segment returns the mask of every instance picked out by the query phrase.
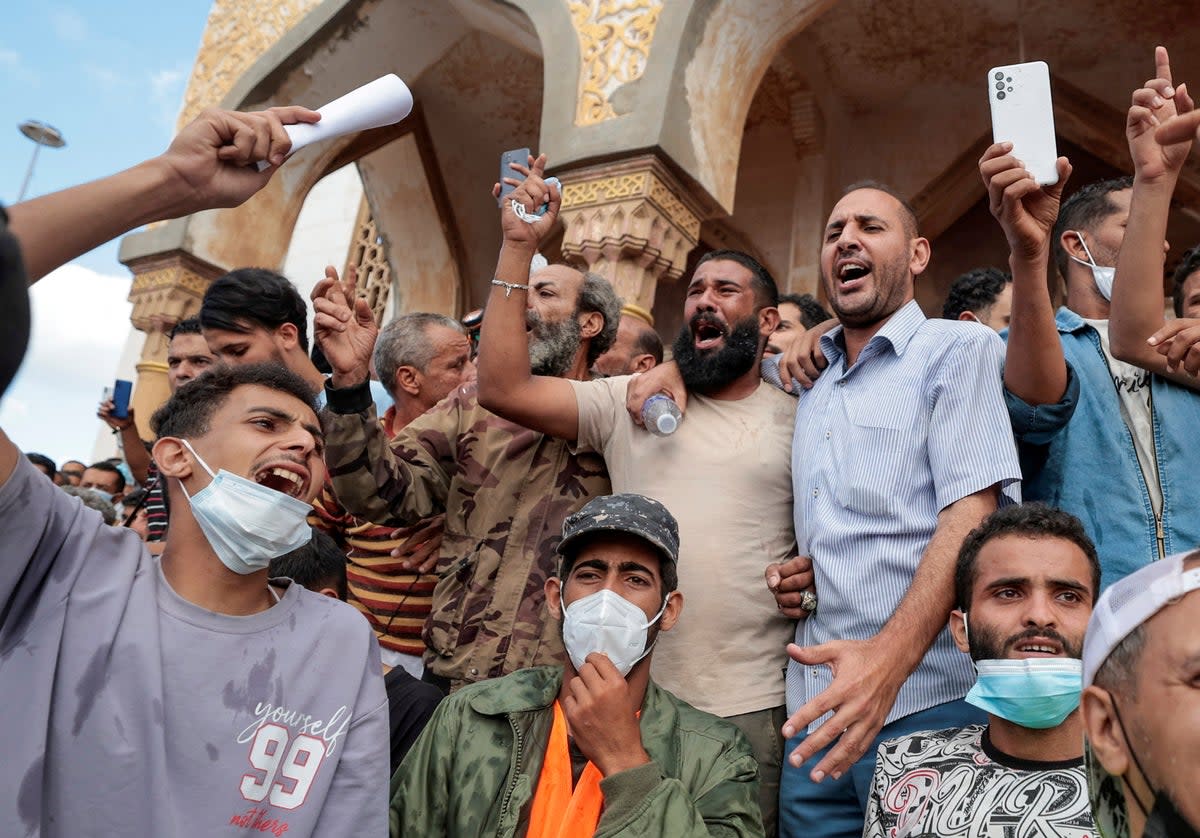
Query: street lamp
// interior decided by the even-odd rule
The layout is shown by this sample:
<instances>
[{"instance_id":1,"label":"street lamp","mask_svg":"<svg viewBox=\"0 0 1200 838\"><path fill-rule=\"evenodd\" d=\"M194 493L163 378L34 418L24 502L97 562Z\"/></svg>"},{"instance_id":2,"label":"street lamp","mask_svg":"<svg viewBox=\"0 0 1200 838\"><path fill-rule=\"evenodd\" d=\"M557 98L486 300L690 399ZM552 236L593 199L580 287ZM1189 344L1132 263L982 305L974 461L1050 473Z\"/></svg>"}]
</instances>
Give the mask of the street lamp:
<instances>
[{"instance_id":1,"label":"street lamp","mask_svg":"<svg viewBox=\"0 0 1200 838\"><path fill-rule=\"evenodd\" d=\"M28 120L19 124L18 128L22 134L35 143L35 148L16 202L23 200L31 178L40 148L44 146L59 148L65 146L65 141L62 135L56 128L36 120Z\"/></svg>"}]
</instances>

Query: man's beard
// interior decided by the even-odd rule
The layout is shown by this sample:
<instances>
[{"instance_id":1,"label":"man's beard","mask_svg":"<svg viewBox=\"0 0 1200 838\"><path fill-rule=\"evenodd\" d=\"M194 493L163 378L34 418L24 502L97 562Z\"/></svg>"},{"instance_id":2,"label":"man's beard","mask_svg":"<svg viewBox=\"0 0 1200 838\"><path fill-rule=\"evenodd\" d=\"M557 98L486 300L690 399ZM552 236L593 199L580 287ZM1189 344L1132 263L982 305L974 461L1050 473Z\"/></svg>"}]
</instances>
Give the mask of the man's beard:
<instances>
[{"instance_id":1,"label":"man's beard","mask_svg":"<svg viewBox=\"0 0 1200 838\"><path fill-rule=\"evenodd\" d=\"M1034 627L1001 641L998 632L986 626L968 624L969 653L972 661L1005 659L1006 651L1023 641L1041 638L1057 641L1068 658L1082 659L1082 642L1072 643L1062 635L1050 627L1040 628Z\"/></svg>"},{"instance_id":2,"label":"man's beard","mask_svg":"<svg viewBox=\"0 0 1200 838\"><path fill-rule=\"evenodd\" d=\"M695 347L694 331L700 323L706 322L725 328L715 316L707 312L699 312L683 326L673 345L673 355L687 390L706 394L718 391L732 383L751 369L759 358L758 315L753 315L738 323L725 336L723 345L716 349L700 350Z\"/></svg>"},{"instance_id":3,"label":"man's beard","mask_svg":"<svg viewBox=\"0 0 1200 838\"><path fill-rule=\"evenodd\" d=\"M840 282L836 277L823 276L830 305L839 321L845 326L851 328L865 328L885 320L901 307L906 295L904 287L908 264L907 258L900 257L891 264L875 264L872 268L873 289L871 298L864 303L860 303L851 309L845 308L836 292Z\"/></svg>"},{"instance_id":4,"label":"man's beard","mask_svg":"<svg viewBox=\"0 0 1200 838\"><path fill-rule=\"evenodd\" d=\"M559 377L566 373L573 362L580 346L581 338L581 327L576 317L572 316L556 323L545 322L537 313L530 311L526 315L527 326L531 327L528 348L532 373L536 375Z\"/></svg>"}]
</instances>

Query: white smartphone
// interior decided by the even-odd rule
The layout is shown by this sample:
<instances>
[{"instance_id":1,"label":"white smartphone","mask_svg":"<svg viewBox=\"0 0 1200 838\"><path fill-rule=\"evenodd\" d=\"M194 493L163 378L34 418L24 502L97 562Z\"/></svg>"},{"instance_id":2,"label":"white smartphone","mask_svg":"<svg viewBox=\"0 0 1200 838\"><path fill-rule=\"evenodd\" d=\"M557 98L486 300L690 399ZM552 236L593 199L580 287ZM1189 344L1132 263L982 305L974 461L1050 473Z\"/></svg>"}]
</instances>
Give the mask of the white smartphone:
<instances>
[{"instance_id":1,"label":"white smartphone","mask_svg":"<svg viewBox=\"0 0 1200 838\"><path fill-rule=\"evenodd\" d=\"M1058 179L1056 164L1057 155L1049 72L1048 66L1043 60L1006 66L995 67L988 71L988 84L994 142L1011 142L1013 146L1012 154L1022 161L1038 183L1044 185L1054 185Z\"/></svg>"}]
</instances>

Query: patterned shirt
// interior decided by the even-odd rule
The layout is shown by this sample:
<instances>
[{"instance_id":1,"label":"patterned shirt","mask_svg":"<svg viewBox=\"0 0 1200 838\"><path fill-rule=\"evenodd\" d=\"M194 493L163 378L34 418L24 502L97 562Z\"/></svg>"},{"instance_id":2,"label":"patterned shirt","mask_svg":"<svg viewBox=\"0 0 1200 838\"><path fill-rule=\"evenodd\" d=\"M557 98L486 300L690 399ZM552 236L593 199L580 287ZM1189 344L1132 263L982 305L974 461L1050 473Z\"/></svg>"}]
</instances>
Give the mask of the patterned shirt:
<instances>
[{"instance_id":1,"label":"patterned shirt","mask_svg":"<svg viewBox=\"0 0 1200 838\"><path fill-rule=\"evenodd\" d=\"M611 492L603 460L598 454L571 452L569 444L515 424L479 407L474 386L463 387L404 428L390 443L380 428L365 387L329 391L329 407L320 413L326 440L326 460L337 498L348 512L382 526L408 526L441 512L446 518L430 618L425 627L426 667L436 675L450 679L453 687L506 674L533 665L562 662L565 656L557 623L548 619L543 583L555 572L562 521L593 497Z\"/></svg>"},{"instance_id":2,"label":"patterned shirt","mask_svg":"<svg viewBox=\"0 0 1200 838\"><path fill-rule=\"evenodd\" d=\"M922 732L883 742L878 749L863 838L1092 838L1097 835L1089 802L1086 774L1082 758L1057 762L1037 762L1011 757L998 751L990 741L985 726L973 725L962 728Z\"/></svg>"},{"instance_id":3,"label":"patterned shirt","mask_svg":"<svg viewBox=\"0 0 1200 838\"><path fill-rule=\"evenodd\" d=\"M796 642L807 647L837 639L867 640L879 633L906 594L944 508L966 496L999 484L1011 500L1019 500L1020 469L1002 390L1003 343L994 332L977 324L927 319L912 300L895 313L863 348L855 364L848 368L840 325L821 337L820 345L830 364L811 389L800 395L792 449L796 534L800 553L812 558L819 604L815 613L797 625ZM942 630L917 668L901 688L886 722L963 697L975 680L971 662L954 645L947 628ZM787 705L790 714L830 685L833 676L828 666L805 666L792 660L787 673ZM810 724L810 733L827 717Z\"/></svg>"}]
</instances>

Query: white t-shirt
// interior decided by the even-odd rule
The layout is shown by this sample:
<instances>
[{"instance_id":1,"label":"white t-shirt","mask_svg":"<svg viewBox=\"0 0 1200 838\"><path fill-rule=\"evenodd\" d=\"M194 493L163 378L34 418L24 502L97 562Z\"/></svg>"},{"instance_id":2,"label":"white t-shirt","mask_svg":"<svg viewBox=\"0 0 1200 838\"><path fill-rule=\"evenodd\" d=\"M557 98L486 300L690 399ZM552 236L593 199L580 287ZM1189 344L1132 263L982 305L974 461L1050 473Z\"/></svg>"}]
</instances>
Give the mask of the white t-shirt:
<instances>
[{"instance_id":1,"label":"white t-shirt","mask_svg":"<svg viewBox=\"0 0 1200 838\"><path fill-rule=\"evenodd\" d=\"M1035 762L1008 757L989 743L982 724L962 728L920 732L881 743L877 754L863 838L1055 838L1093 838L1097 835L1089 802L1087 780L1082 758L1060 762Z\"/></svg>"},{"instance_id":2,"label":"white t-shirt","mask_svg":"<svg viewBox=\"0 0 1200 838\"><path fill-rule=\"evenodd\" d=\"M658 636L651 673L657 683L703 711L726 717L784 705L785 647L794 634L794 621L781 616L763 577L768 563L785 561L796 553L792 511L791 445L797 399L763 382L749 397L732 402L691 394L686 413L673 436L656 437L633 423L624 409L629 376L587 382L572 381L579 407L579 449L599 451L606 460L614 492L637 492L662 502L678 521L680 537L679 588L684 598L683 613L675 628Z\"/></svg>"},{"instance_id":3,"label":"white t-shirt","mask_svg":"<svg viewBox=\"0 0 1200 838\"><path fill-rule=\"evenodd\" d=\"M387 830L389 721L377 643L368 623L352 607L291 584L278 603L259 613L241 617L214 613L181 598L169 587L158 563L131 530L106 526L98 514L62 492L21 456L13 476L0 488L0 700L7 732L0 764L0 836L273 836L382 835Z\"/></svg>"},{"instance_id":4,"label":"white t-shirt","mask_svg":"<svg viewBox=\"0 0 1200 838\"><path fill-rule=\"evenodd\" d=\"M1120 402L1122 418L1131 434L1136 454L1144 477L1155 514L1160 515L1162 511L1163 501L1153 437L1153 416L1151 398L1150 372L1115 358L1111 352L1109 336L1109 320L1084 320L1097 331Z\"/></svg>"}]
</instances>

